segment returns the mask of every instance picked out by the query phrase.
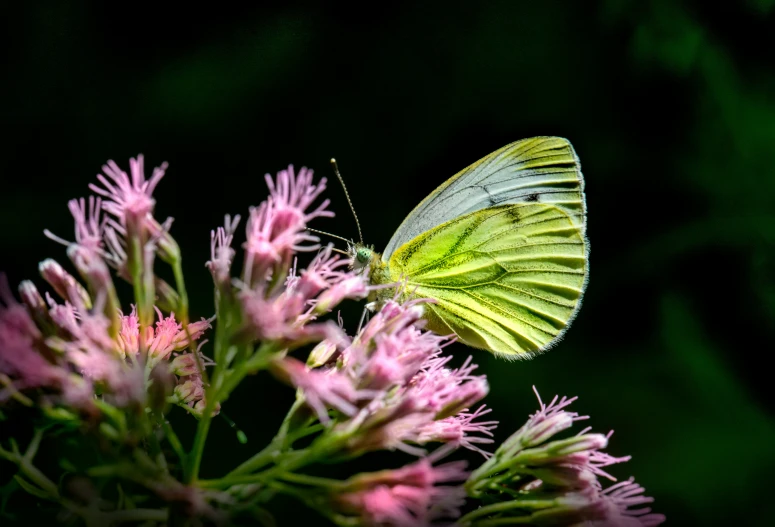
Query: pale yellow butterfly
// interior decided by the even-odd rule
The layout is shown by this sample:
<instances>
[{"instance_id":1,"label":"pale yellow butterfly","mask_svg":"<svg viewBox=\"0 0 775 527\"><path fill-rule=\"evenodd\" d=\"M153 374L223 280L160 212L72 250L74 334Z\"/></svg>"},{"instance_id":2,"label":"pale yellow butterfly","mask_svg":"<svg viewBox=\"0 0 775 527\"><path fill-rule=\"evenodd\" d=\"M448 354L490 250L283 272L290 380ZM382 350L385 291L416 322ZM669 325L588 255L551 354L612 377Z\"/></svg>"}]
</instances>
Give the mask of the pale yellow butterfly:
<instances>
[{"instance_id":1,"label":"pale yellow butterfly","mask_svg":"<svg viewBox=\"0 0 775 527\"><path fill-rule=\"evenodd\" d=\"M536 137L511 143L472 164L445 182L418 205L398 228L381 255L361 243L351 245L350 253L354 267L368 272L372 284L387 284L404 281L400 296L403 301L412 297L434 299L424 307L428 329L440 334L456 334L460 342L510 358L525 358L549 348L560 339L577 313L587 281L589 245L586 236L586 217L584 183L578 159L569 141L558 137ZM376 291L371 299L378 304L395 295L390 288Z\"/></svg>"}]
</instances>

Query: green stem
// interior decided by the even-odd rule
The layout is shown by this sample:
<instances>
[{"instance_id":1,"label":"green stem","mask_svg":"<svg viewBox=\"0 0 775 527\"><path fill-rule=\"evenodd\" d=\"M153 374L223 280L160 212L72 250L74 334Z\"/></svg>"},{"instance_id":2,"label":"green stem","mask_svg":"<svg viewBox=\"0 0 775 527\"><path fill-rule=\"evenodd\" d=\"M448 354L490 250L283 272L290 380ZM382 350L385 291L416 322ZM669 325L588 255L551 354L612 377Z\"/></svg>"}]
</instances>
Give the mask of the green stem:
<instances>
[{"instance_id":1,"label":"green stem","mask_svg":"<svg viewBox=\"0 0 775 527\"><path fill-rule=\"evenodd\" d=\"M317 487L336 488L344 486L344 482L340 480L318 477L295 473L290 473L280 476L280 479L294 483Z\"/></svg>"},{"instance_id":2,"label":"green stem","mask_svg":"<svg viewBox=\"0 0 775 527\"><path fill-rule=\"evenodd\" d=\"M140 508L136 509L129 509L100 514L108 523L148 521L163 522L167 522L169 515L169 511L165 509L145 509Z\"/></svg>"},{"instance_id":3,"label":"green stem","mask_svg":"<svg viewBox=\"0 0 775 527\"><path fill-rule=\"evenodd\" d=\"M188 300L187 291L185 285L184 276L182 268L182 258L177 257L172 265L172 267L177 291L180 298L180 304L179 302L180 312L178 315L179 320L185 325L188 323Z\"/></svg>"},{"instance_id":4,"label":"green stem","mask_svg":"<svg viewBox=\"0 0 775 527\"><path fill-rule=\"evenodd\" d=\"M513 501L500 502L482 506L470 512L462 517L458 520L461 525L469 524L474 519L489 515L516 509L538 510L551 507L555 503L551 500L511 500ZM488 525L524 524L530 521L532 514L528 514L527 516L517 517L499 518L476 523L477 526ZM488 523L496 520L511 520L503 522L498 523Z\"/></svg>"},{"instance_id":5,"label":"green stem","mask_svg":"<svg viewBox=\"0 0 775 527\"><path fill-rule=\"evenodd\" d=\"M162 426L167 440L175 452L184 467L186 463L186 453L177 435L171 425L166 419L162 419Z\"/></svg>"},{"instance_id":6,"label":"green stem","mask_svg":"<svg viewBox=\"0 0 775 527\"><path fill-rule=\"evenodd\" d=\"M261 468L271 462L280 448L276 437L270 444L237 467L226 475L226 478L233 476L238 476L250 473Z\"/></svg>"},{"instance_id":7,"label":"green stem","mask_svg":"<svg viewBox=\"0 0 775 527\"><path fill-rule=\"evenodd\" d=\"M212 414L215 407L215 398L212 393L213 390L208 388L205 395L207 403L202 416L199 420L191 452L187 458L189 462L186 477L186 482L190 483L197 480L206 439L212 420Z\"/></svg>"},{"instance_id":8,"label":"green stem","mask_svg":"<svg viewBox=\"0 0 775 527\"><path fill-rule=\"evenodd\" d=\"M475 493L479 488L492 482L492 477L500 473L505 472L504 476L507 478L513 476L514 468L528 461L534 462L547 457L546 448L544 447L525 449L512 457L505 460L500 460L487 467L483 466L473 472L465 486L470 493Z\"/></svg>"},{"instance_id":9,"label":"green stem","mask_svg":"<svg viewBox=\"0 0 775 527\"><path fill-rule=\"evenodd\" d=\"M11 397L19 402L24 405L29 407L33 406L33 401L24 395L16 389L11 380L6 374L0 372L0 385L5 386L7 391Z\"/></svg>"},{"instance_id":10,"label":"green stem","mask_svg":"<svg viewBox=\"0 0 775 527\"><path fill-rule=\"evenodd\" d=\"M306 449L288 452L278 455L273 453L271 449L272 444L261 452L262 456L261 462L265 465L267 461L264 457L274 458L276 461L274 466L256 474L245 474L244 472L254 470L259 463L255 456L223 478L215 480L201 481L202 486L209 488L227 488L233 485L273 481L314 462L336 451L350 438L352 432L336 435L322 436Z\"/></svg>"},{"instance_id":11,"label":"green stem","mask_svg":"<svg viewBox=\"0 0 775 527\"><path fill-rule=\"evenodd\" d=\"M294 441L306 436L317 432L323 429L323 425L317 425L305 428L294 434L289 435L288 430L292 416L301 405L304 400L297 399L285 417L278 432L269 445L228 473L227 477L247 474L261 468L272 461L277 455L277 453L292 445Z\"/></svg>"},{"instance_id":12,"label":"green stem","mask_svg":"<svg viewBox=\"0 0 775 527\"><path fill-rule=\"evenodd\" d=\"M29 444L26 452L24 456L24 460L31 464L37 452L41 442L43 435L44 429L36 429L33 437Z\"/></svg>"},{"instance_id":13,"label":"green stem","mask_svg":"<svg viewBox=\"0 0 775 527\"><path fill-rule=\"evenodd\" d=\"M167 473L169 473L168 463L161 447L160 441L153 430L148 434L149 452L153 457L157 466Z\"/></svg>"},{"instance_id":14,"label":"green stem","mask_svg":"<svg viewBox=\"0 0 775 527\"><path fill-rule=\"evenodd\" d=\"M280 456L280 462L275 464L275 466L256 474L239 474L227 476L222 479L201 481L200 484L207 488L226 488L238 484L246 484L272 481L281 474L303 467L318 456L317 452L313 452L313 448L300 451L290 452ZM271 458L271 455L272 451L268 451Z\"/></svg>"},{"instance_id":15,"label":"green stem","mask_svg":"<svg viewBox=\"0 0 775 527\"><path fill-rule=\"evenodd\" d=\"M533 523L532 516L526 517L508 517L485 520L475 523L476 527L492 527L504 525L524 525ZM466 523L462 519L457 521L459 525L464 526L471 525Z\"/></svg>"},{"instance_id":16,"label":"green stem","mask_svg":"<svg viewBox=\"0 0 775 527\"><path fill-rule=\"evenodd\" d=\"M144 335L144 328L153 323L153 311L152 306L149 306L146 290L144 253L141 240L136 236L128 236L130 242L128 245L128 261L140 328L140 335ZM141 348L143 348L144 339L140 338Z\"/></svg>"},{"instance_id":17,"label":"green stem","mask_svg":"<svg viewBox=\"0 0 775 527\"><path fill-rule=\"evenodd\" d=\"M223 401L227 399L230 394L247 375L255 373L265 368L272 362L274 355L278 348L273 344L262 344L256 352L249 358L236 365L223 380L218 387L214 380L213 384L216 388L216 397L218 401Z\"/></svg>"},{"instance_id":18,"label":"green stem","mask_svg":"<svg viewBox=\"0 0 775 527\"><path fill-rule=\"evenodd\" d=\"M14 452L9 452L0 447L0 457L4 458L9 461L17 465L19 472L45 492L49 495L51 500L58 501L60 497L57 485L43 474L40 470L31 463L31 457L28 459L26 454L22 456Z\"/></svg>"}]
</instances>

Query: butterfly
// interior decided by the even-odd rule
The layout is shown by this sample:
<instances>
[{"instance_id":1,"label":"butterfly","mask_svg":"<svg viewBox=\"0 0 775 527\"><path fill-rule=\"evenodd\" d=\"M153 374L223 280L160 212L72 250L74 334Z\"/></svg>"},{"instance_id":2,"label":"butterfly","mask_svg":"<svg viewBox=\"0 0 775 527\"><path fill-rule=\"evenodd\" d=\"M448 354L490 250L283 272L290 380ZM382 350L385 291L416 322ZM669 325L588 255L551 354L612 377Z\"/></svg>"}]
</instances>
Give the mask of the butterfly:
<instances>
[{"instance_id":1,"label":"butterfly","mask_svg":"<svg viewBox=\"0 0 775 527\"><path fill-rule=\"evenodd\" d=\"M412 211L398 228L381 255L362 243L352 244L349 251L353 267L367 273L373 286L403 282L399 299L426 298L433 300L425 305L426 328L440 334L455 334L460 342L509 358L528 358L549 348L561 339L578 311L588 278L589 243L586 237L586 210L583 179L578 158L569 140L558 137L534 137L509 144L468 166L437 188ZM395 296L395 291L388 288L375 291L371 298L376 305Z\"/></svg>"}]
</instances>

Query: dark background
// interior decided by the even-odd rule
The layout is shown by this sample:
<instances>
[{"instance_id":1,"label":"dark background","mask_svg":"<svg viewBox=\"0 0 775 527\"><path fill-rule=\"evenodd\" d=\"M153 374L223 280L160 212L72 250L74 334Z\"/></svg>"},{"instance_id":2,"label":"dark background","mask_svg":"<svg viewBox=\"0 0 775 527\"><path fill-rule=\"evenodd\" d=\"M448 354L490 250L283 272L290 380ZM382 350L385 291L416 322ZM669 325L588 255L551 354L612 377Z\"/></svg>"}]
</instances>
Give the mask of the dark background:
<instances>
[{"instance_id":1,"label":"dark background","mask_svg":"<svg viewBox=\"0 0 775 527\"><path fill-rule=\"evenodd\" d=\"M775 127L773 1L701 2L604 0L581 2L450 2L418 5L383 3L359 8L283 3L282 7L250 7L132 2L123 7L78 2L20 3L3 6L2 48L4 55L0 206L0 264L13 282L36 277L36 262L51 256L65 262L64 248L42 237L44 227L72 240L67 199L88 195L87 185L108 158L127 168L129 156L145 153L147 170L165 160L171 165L157 192L157 217L175 216L173 232L183 249L194 315L212 314L211 285L204 263L209 256L209 233L227 213L242 213L265 198L264 173L303 164L330 178L329 157L337 156L368 241L381 250L406 214L441 182L471 162L512 141L536 135L560 135L571 139L581 160L587 184L592 273L583 308L563 343L530 362L506 363L479 351L474 354L493 386L487 401L501 423L498 438L503 439L537 408L530 386L536 385L546 400L556 393L580 396L575 406L597 431L616 430L608 450L615 455L633 454L632 462L611 469L619 479L634 475L673 525L771 525L771 480L775 466L771 355L775 324L775 178L772 173ZM274 431L293 393L267 377L256 377L243 385L223 409L249 435L249 444L240 446L224 421L216 419L203 471L206 477L221 474L262 446ZM333 181L327 194L339 216L315 225L349 238L357 235L342 192ZM343 310L350 329L358 322L359 306Z\"/></svg>"}]
</instances>

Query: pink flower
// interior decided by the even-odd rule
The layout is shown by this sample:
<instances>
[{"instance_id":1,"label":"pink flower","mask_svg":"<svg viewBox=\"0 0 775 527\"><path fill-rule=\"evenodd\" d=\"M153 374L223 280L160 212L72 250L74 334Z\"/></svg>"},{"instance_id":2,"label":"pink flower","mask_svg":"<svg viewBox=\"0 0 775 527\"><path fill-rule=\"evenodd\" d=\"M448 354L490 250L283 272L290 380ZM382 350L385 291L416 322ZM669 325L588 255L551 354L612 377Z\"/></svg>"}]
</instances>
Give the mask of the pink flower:
<instances>
[{"instance_id":1,"label":"pink flower","mask_svg":"<svg viewBox=\"0 0 775 527\"><path fill-rule=\"evenodd\" d=\"M41 334L23 305L17 302L11 291L6 275L0 272L0 314L3 325L7 331L34 340L40 339Z\"/></svg>"},{"instance_id":2,"label":"pink flower","mask_svg":"<svg viewBox=\"0 0 775 527\"><path fill-rule=\"evenodd\" d=\"M349 378L334 370L311 370L302 362L289 356L272 364L271 370L276 376L302 390L306 402L316 413L321 423L328 423L330 419L326 408L331 407L346 415L354 415L358 410L355 404L358 398L358 394Z\"/></svg>"},{"instance_id":3,"label":"pink flower","mask_svg":"<svg viewBox=\"0 0 775 527\"><path fill-rule=\"evenodd\" d=\"M338 340L340 332L336 326L329 322L310 324L312 318L306 298L287 288L277 296L267 298L266 293L262 290L254 290L246 289L240 292L239 297L246 320L246 331L255 339L263 341L272 341L281 342L283 346L295 348L310 342L314 342L329 338Z\"/></svg>"},{"instance_id":4,"label":"pink flower","mask_svg":"<svg viewBox=\"0 0 775 527\"><path fill-rule=\"evenodd\" d=\"M523 446L528 447L541 444L561 431L571 427L574 422L588 419L588 416L581 416L577 413L567 411L566 407L576 401L577 397L568 398L555 396L548 405L544 404L535 387L532 388L539 402L539 411L531 415L529 419L517 433Z\"/></svg>"},{"instance_id":5,"label":"pink flower","mask_svg":"<svg viewBox=\"0 0 775 527\"><path fill-rule=\"evenodd\" d=\"M335 428L344 431L358 430L348 439L347 449L352 453L381 449L399 449L421 456L425 451L409 444L422 444L437 440L474 449L473 443L490 442L486 437L468 437L468 433L484 432L486 436L495 423L472 423L481 413L456 415L486 396L488 387L484 377L471 375L476 366L468 359L460 368L450 369L445 366L451 357L440 358L441 347L450 340L414 327L423 312L417 301L403 305L388 301L341 353L335 365L309 372L310 379L318 371L317 382L291 382L305 394L312 393L315 401L331 407L330 401L316 393L323 384L323 374L350 388L348 404L357 406L358 412L340 411L346 419L339 418ZM325 412L322 408L315 408L320 416Z\"/></svg>"},{"instance_id":6,"label":"pink flower","mask_svg":"<svg viewBox=\"0 0 775 527\"><path fill-rule=\"evenodd\" d=\"M26 280L20 283L18 290L22 301L34 320L37 327L44 331L53 331L52 322L46 302L40 294L33 282Z\"/></svg>"},{"instance_id":7,"label":"pink flower","mask_svg":"<svg viewBox=\"0 0 775 527\"><path fill-rule=\"evenodd\" d=\"M195 353L186 353L177 356L169 365L170 371L174 374L181 377L195 375L200 373L200 367L197 363L197 359ZM211 366L215 364L210 358L200 353L198 354L201 361L201 367ZM208 341L204 341L198 346L198 351L201 346Z\"/></svg>"},{"instance_id":8,"label":"pink flower","mask_svg":"<svg viewBox=\"0 0 775 527\"><path fill-rule=\"evenodd\" d=\"M486 459L493 455L481 448L477 444L490 444L494 442L492 430L496 428L498 421L474 421L480 417L492 411L483 406L473 412L461 412L456 415L424 424L417 432L416 443L421 444L435 441L458 445L482 454ZM471 434L482 434L486 437Z\"/></svg>"},{"instance_id":9,"label":"pink flower","mask_svg":"<svg viewBox=\"0 0 775 527\"><path fill-rule=\"evenodd\" d=\"M533 509L506 506L495 516L513 524L551 524L598 527L649 526L657 525L664 521L664 515L652 514L649 508L633 509L629 507L650 503L653 499L643 496L643 488L629 481L616 484L603 491L599 478L616 480L602 468L629 460L629 456L615 457L603 451L611 435L590 433L587 427L574 436L557 439L555 435L569 428L575 421L588 418L566 409L576 398L555 398L546 406L535 391L541 408L519 430L506 440L482 466L473 472L466 485L470 495L492 501L507 501L515 499L515 492L519 493L519 500L531 500L540 505ZM470 513L485 520L484 514Z\"/></svg>"},{"instance_id":10,"label":"pink flower","mask_svg":"<svg viewBox=\"0 0 775 527\"><path fill-rule=\"evenodd\" d=\"M485 397L489 390L488 384L485 376L475 376L471 374L478 366L471 363L470 355L461 367L454 369L444 367L450 357L444 359L435 357L430 359L425 367L417 376L408 390L410 395L421 401L423 406L434 412L436 419L442 419L456 414L472 406Z\"/></svg>"},{"instance_id":11,"label":"pink flower","mask_svg":"<svg viewBox=\"0 0 775 527\"><path fill-rule=\"evenodd\" d=\"M80 245L72 245L67 248L67 253L77 270L88 286L95 304L100 300L105 314L111 319L111 333L115 334L119 325L118 313L119 303L114 284L108 267L100 254Z\"/></svg>"},{"instance_id":12,"label":"pink flower","mask_svg":"<svg viewBox=\"0 0 775 527\"><path fill-rule=\"evenodd\" d=\"M101 213L102 201L99 197L90 196L88 202L88 209L85 198L69 200L68 207L75 221L75 244L95 253L101 252L103 245L103 236L107 218L101 219ZM51 239L60 243L66 246L73 244L55 235L48 230L44 230L44 234Z\"/></svg>"},{"instance_id":13,"label":"pink flower","mask_svg":"<svg viewBox=\"0 0 775 527\"><path fill-rule=\"evenodd\" d=\"M0 373L10 379L16 390L44 386L57 386L64 378L66 371L56 366L41 355L42 343L42 336L24 306L18 303L13 296L6 278L4 274L0 274ZM0 390L0 401L4 400L8 394L5 390Z\"/></svg>"},{"instance_id":14,"label":"pink flower","mask_svg":"<svg viewBox=\"0 0 775 527\"><path fill-rule=\"evenodd\" d=\"M90 189L108 200L103 203L103 209L116 218L118 224L129 231L138 234L144 231L144 223L153 210L155 202L152 196L153 191L164 175L168 165L165 161L161 166L154 169L151 179L146 181L144 173L144 159L142 153L135 158L130 158L130 165L131 179L113 160L109 160L102 168L105 175L98 174L97 178L103 187L93 184L89 185Z\"/></svg>"},{"instance_id":15,"label":"pink flower","mask_svg":"<svg viewBox=\"0 0 775 527\"><path fill-rule=\"evenodd\" d=\"M57 304L47 292L46 296L49 307L48 313L53 323L59 331L56 333L71 337L78 334L79 330L78 313L74 306L67 301L63 304Z\"/></svg>"},{"instance_id":16,"label":"pink flower","mask_svg":"<svg viewBox=\"0 0 775 527\"><path fill-rule=\"evenodd\" d=\"M65 271L57 262L52 259L46 259L39 264L39 269L42 276L57 293L61 297L73 305L87 309L91 307L91 299L88 293L82 285L76 281L74 277Z\"/></svg>"},{"instance_id":17,"label":"pink flower","mask_svg":"<svg viewBox=\"0 0 775 527\"><path fill-rule=\"evenodd\" d=\"M100 220L102 203L99 197L90 196L88 202L88 211L86 206L86 202L84 198L77 200L73 199L68 202L68 207L75 220L75 239L77 244L96 252L100 251L102 247L102 236L107 218Z\"/></svg>"},{"instance_id":18,"label":"pink flower","mask_svg":"<svg viewBox=\"0 0 775 527\"><path fill-rule=\"evenodd\" d=\"M218 227L216 231L211 231L211 258L205 265L210 271L216 284L222 287L228 284L230 280L231 265L235 255L235 251L231 247L234 233L240 221L240 216L236 215L233 219L228 215L225 215L224 227Z\"/></svg>"},{"instance_id":19,"label":"pink flower","mask_svg":"<svg viewBox=\"0 0 775 527\"><path fill-rule=\"evenodd\" d=\"M584 523L588 527L654 527L663 523L666 519L664 515L651 512L651 507L643 507L635 509L630 508L653 502L653 498L644 496L645 489L634 482L633 477L608 487L600 495L600 499L605 503L605 519Z\"/></svg>"},{"instance_id":20,"label":"pink flower","mask_svg":"<svg viewBox=\"0 0 775 527\"><path fill-rule=\"evenodd\" d=\"M349 446L354 451L397 448L416 455L422 455L425 451L411 446L407 443L423 444L428 438L427 433L436 426L435 422L453 416L484 397L487 392L487 385L483 378L469 376L471 365L453 370L435 366L439 363L430 357L431 368L419 371L408 383L391 386L386 389L383 396L374 399L374 403L362 410L366 415L361 426L362 433L354 437ZM437 435L436 439L445 439L444 435ZM455 412L448 412L451 407ZM456 445L463 446L459 441Z\"/></svg>"},{"instance_id":21,"label":"pink flower","mask_svg":"<svg viewBox=\"0 0 775 527\"><path fill-rule=\"evenodd\" d=\"M142 401L145 395L145 383L142 366L130 364L123 360L118 345L109 335L110 321L98 311L94 313L83 312L78 314L78 324L70 328L71 336L65 338L51 337L45 341L48 346L63 353L69 363L90 382L102 384L116 404L120 406Z\"/></svg>"},{"instance_id":22,"label":"pink flower","mask_svg":"<svg viewBox=\"0 0 775 527\"><path fill-rule=\"evenodd\" d=\"M207 405L205 386L201 375L198 372L191 375L180 377L177 384L174 389L170 401L181 406L185 407L192 413L198 417L202 416ZM217 415L220 411L220 403L216 403L212 415Z\"/></svg>"},{"instance_id":23,"label":"pink flower","mask_svg":"<svg viewBox=\"0 0 775 527\"><path fill-rule=\"evenodd\" d=\"M355 275L347 271L348 263L337 255L332 253L332 246L329 245L318 253L307 268L301 271L300 276L287 281L287 286L306 299L313 299L321 292Z\"/></svg>"},{"instance_id":24,"label":"pink flower","mask_svg":"<svg viewBox=\"0 0 775 527\"><path fill-rule=\"evenodd\" d=\"M205 394L204 386L201 376L197 374L193 374L193 375L181 377L178 384L174 389L174 393L180 402L193 404L198 401L203 399Z\"/></svg>"},{"instance_id":25,"label":"pink flower","mask_svg":"<svg viewBox=\"0 0 775 527\"><path fill-rule=\"evenodd\" d=\"M349 276L339 281L325 291L314 302L316 314L322 314L330 311L345 299L365 299L369 292L369 288L366 280L365 274L357 274L359 275Z\"/></svg>"},{"instance_id":26,"label":"pink flower","mask_svg":"<svg viewBox=\"0 0 775 527\"><path fill-rule=\"evenodd\" d=\"M332 217L334 213L325 210L329 202L325 200L311 212L306 211L325 188L325 177L316 185L312 184L312 171L303 167L296 177L292 165L286 170L278 173L276 183L267 173L266 180L270 190L270 197L258 207L250 209L250 216L247 223L247 239L243 246L246 252L243 281L250 286L267 279L269 271L277 267L285 269L290 265L293 252L314 250L318 248L318 238L309 234L305 229L308 222L317 217Z\"/></svg>"},{"instance_id":27,"label":"pink flower","mask_svg":"<svg viewBox=\"0 0 775 527\"><path fill-rule=\"evenodd\" d=\"M333 506L348 516L355 516L364 525L384 527L427 526L438 519L459 517L459 508L464 504L465 491L460 486L440 484L463 481L466 477L465 462L453 462L433 467L429 458L425 458L399 469L370 473L360 474L349 479L341 490L331 497Z\"/></svg>"},{"instance_id":28,"label":"pink flower","mask_svg":"<svg viewBox=\"0 0 775 527\"><path fill-rule=\"evenodd\" d=\"M201 321L188 324L188 334L182 325L176 321L173 312L166 318L157 307L156 310L158 318L155 327L146 327L141 338L140 327L136 308L132 307L131 314L121 317L121 327L118 338L118 346L122 353L126 355L134 356L143 351L147 351L150 357L157 361L168 358L173 351L180 351L188 347L195 341L200 338L205 331L210 328L210 321L203 319Z\"/></svg>"}]
</instances>

